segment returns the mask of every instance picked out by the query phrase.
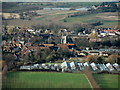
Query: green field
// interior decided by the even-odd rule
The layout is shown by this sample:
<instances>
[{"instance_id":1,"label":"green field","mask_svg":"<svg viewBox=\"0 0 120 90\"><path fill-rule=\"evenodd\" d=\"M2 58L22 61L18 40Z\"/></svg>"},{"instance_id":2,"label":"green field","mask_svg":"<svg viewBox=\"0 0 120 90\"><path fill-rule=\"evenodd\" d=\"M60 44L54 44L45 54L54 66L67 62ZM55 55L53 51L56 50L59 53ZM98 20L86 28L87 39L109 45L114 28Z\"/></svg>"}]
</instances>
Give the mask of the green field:
<instances>
[{"instance_id":1,"label":"green field","mask_svg":"<svg viewBox=\"0 0 120 90\"><path fill-rule=\"evenodd\" d=\"M11 72L7 74L7 78L6 82L3 86L3 87L12 88L91 88L91 87L86 78L85 79L85 75L80 73L62 73L48 72L50 73L46 72Z\"/></svg>"},{"instance_id":2,"label":"green field","mask_svg":"<svg viewBox=\"0 0 120 90\"><path fill-rule=\"evenodd\" d=\"M103 88L118 88L118 83L119 77L118 79L119 76L118 75L104 74L95 74L93 75L99 86Z\"/></svg>"},{"instance_id":3,"label":"green field","mask_svg":"<svg viewBox=\"0 0 120 90\"><path fill-rule=\"evenodd\" d=\"M4 84L3 83L3 88L91 88L91 87L86 78L84 74L82 73L64 73L48 72L10 72L7 74L7 78ZM104 74L93 74L94 77L98 84L102 88L118 88L118 75Z\"/></svg>"},{"instance_id":4,"label":"green field","mask_svg":"<svg viewBox=\"0 0 120 90\"><path fill-rule=\"evenodd\" d=\"M95 17L99 15L100 16L104 14L102 13L98 13L100 14L93 14L81 16L65 18L66 21L67 19L67 22L74 22L87 23L91 23L95 22L100 21L104 24L102 25L99 26L101 27L116 27L114 26L118 25L118 21L116 20L104 20L106 19ZM109 13L108 14L109 16ZM107 15L106 14L106 16L107 16ZM103 17L104 17L104 16L103 15Z\"/></svg>"}]
</instances>

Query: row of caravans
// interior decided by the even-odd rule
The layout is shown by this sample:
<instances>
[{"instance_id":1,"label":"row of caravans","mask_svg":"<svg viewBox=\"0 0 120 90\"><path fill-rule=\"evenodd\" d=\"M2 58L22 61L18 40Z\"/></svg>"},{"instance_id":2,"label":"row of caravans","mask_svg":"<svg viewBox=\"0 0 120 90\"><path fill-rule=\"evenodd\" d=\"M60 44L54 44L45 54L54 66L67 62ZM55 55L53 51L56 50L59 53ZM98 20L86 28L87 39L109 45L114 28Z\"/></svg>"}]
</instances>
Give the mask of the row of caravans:
<instances>
[{"instance_id":1,"label":"row of caravans","mask_svg":"<svg viewBox=\"0 0 120 90\"><path fill-rule=\"evenodd\" d=\"M21 70L44 70L55 71L70 72L81 72L86 66L90 68L93 72L103 72L101 71L114 72L112 71L120 72L120 67L117 63L111 64L110 63L104 64L97 64L93 62L94 63L87 63L89 62L84 63L80 63L74 62L69 63L65 61L66 62L61 63L61 65L55 64L37 64L25 66L21 66L20 69Z\"/></svg>"},{"instance_id":2,"label":"row of caravans","mask_svg":"<svg viewBox=\"0 0 120 90\"><path fill-rule=\"evenodd\" d=\"M92 71L99 72L107 71L108 72L114 72L112 71L120 72L120 67L117 63L111 64L110 63L104 64L97 64L93 62L94 63L87 63L89 62L84 63L80 63L72 62L70 64L67 62L62 63L61 65L64 70L65 71L67 71L68 70L69 72L69 69L74 71L75 70L81 71L84 70L85 66L89 67ZM63 68L63 67L64 67L65 68Z\"/></svg>"}]
</instances>

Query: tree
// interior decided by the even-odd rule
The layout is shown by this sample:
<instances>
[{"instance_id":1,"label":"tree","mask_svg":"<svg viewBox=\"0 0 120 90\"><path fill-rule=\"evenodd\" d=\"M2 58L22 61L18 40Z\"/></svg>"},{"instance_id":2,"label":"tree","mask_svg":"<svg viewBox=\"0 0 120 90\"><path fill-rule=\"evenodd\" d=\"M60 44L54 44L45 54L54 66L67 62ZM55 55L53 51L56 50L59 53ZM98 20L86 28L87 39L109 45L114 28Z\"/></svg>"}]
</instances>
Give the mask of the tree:
<instances>
[{"instance_id":1,"label":"tree","mask_svg":"<svg viewBox=\"0 0 120 90\"><path fill-rule=\"evenodd\" d=\"M98 39L98 33L96 31L95 33L92 33L88 36L92 39Z\"/></svg>"},{"instance_id":2,"label":"tree","mask_svg":"<svg viewBox=\"0 0 120 90\"><path fill-rule=\"evenodd\" d=\"M49 59L47 57L50 55L51 51L51 50L47 48L46 49L42 49L40 48L34 53L34 57L37 62L45 60L44 61L46 61L46 59Z\"/></svg>"},{"instance_id":3,"label":"tree","mask_svg":"<svg viewBox=\"0 0 120 90\"><path fill-rule=\"evenodd\" d=\"M100 42L89 42L90 44L90 46L92 49L97 48L100 46Z\"/></svg>"},{"instance_id":4,"label":"tree","mask_svg":"<svg viewBox=\"0 0 120 90\"><path fill-rule=\"evenodd\" d=\"M42 57L42 53L41 49L38 49L34 54L36 60L39 61Z\"/></svg>"},{"instance_id":5,"label":"tree","mask_svg":"<svg viewBox=\"0 0 120 90\"><path fill-rule=\"evenodd\" d=\"M30 63L30 60L31 58L29 54L27 54L23 57L24 59L23 63L24 61L24 64Z\"/></svg>"},{"instance_id":6,"label":"tree","mask_svg":"<svg viewBox=\"0 0 120 90\"><path fill-rule=\"evenodd\" d=\"M104 61L111 63L119 63L120 65L120 56L118 55L111 55Z\"/></svg>"},{"instance_id":7,"label":"tree","mask_svg":"<svg viewBox=\"0 0 120 90\"><path fill-rule=\"evenodd\" d=\"M12 54L5 54L7 55L3 55L3 59L8 67L9 68L10 68L14 60L14 55Z\"/></svg>"},{"instance_id":8,"label":"tree","mask_svg":"<svg viewBox=\"0 0 120 90\"><path fill-rule=\"evenodd\" d=\"M73 55L72 54L68 49L60 49L57 51L59 55L63 58L69 57Z\"/></svg>"},{"instance_id":9,"label":"tree","mask_svg":"<svg viewBox=\"0 0 120 90\"><path fill-rule=\"evenodd\" d=\"M73 30L78 33L81 32L82 32L86 29L84 28L82 28L84 27L80 24L75 24L69 29Z\"/></svg>"},{"instance_id":10,"label":"tree","mask_svg":"<svg viewBox=\"0 0 120 90\"><path fill-rule=\"evenodd\" d=\"M34 53L32 51L29 56L30 58L29 59L32 64L35 60Z\"/></svg>"},{"instance_id":11,"label":"tree","mask_svg":"<svg viewBox=\"0 0 120 90\"><path fill-rule=\"evenodd\" d=\"M97 59L97 63L102 63L100 64L104 63L104 58L102 56L98 56Z\"/></svg>"},{"instance_id":12,"label":"tree","mask_svg":"<svg viewBox=\"0 0 120 90\"><path fill-rule=\"evenodd\" d=\"M64 22L67 22L66 18L65 20L64 18Z\"/></svg>"},{"instance_id":13,"label":"tree","mask_svg":"<svg viewBox=\"0 0 120 90\"><path fill-rule=\"evenodd\" d=\"M4 64L2 73L3 75L1 76L6 76L7 71L13 66L14 56L13 54L3 54L3 60Z\"/></svg>"},{"instance_id":14,"label":"tree","mask_svg":"<svg viewBox=\"0 0 120 90\"><path fill-rule=\"evenodd\" d=\"M46 57L47 62L48 61L54 61L54 55L52 54Z\"/></svg>"},{"instance_id":15,"label":"tree","mask_svg":"<svg viewBox=\"0 0 120 90\"><path fill-rule=\"evenodd\" d=\"M7 31L8 33L12 33L13 31L13 29L9 27Z\"/></svg>"},{"instance_id":16,"label":"tree","mask_svg":"<svg viewBox=\"0 0 120 90\"><path fill-rule=\"evenodd\" d=\"M56 51L52 51L46 59L49 61L54 61L58 60L58 59L60 56L58 52Z\"/></svg>"},{"instance_id":17,"label":"tree","mask_svg":"<svg viewBox=\"0 0 120 90\"><path fill-rule=\"evenodd\" d=\"M99 6L103 6L98 8L100 10L101 8L102 12L115 12L119 10L116 4L117 3L111 2L104 2ZM109 7L104 7L107 5Z\"/></svg>"},{"instance_id":18,"label":"tree","mask_svg":"<svg viewBox=\"0 0 120 90\"><path fill-rule=\"evenodd\" d=\"M34 44L41 44L46 40L42 37L35 36L29 40Z\"/></svg>"},{"instance_id":19,"label":"tree","mask_svg":"<svg viewBox=\"0 0 120 90\"><path fill-rule=\"evenodd\" d=\"M78 46L76 47L90 47L90 44L88 39L82 38L77 38L79 39L75 39L74 43Z\"/></svg>"},{"instance_id":20,"label":"tree","mask_svg":"<svg viewBox=\"0 0 120 90\"><path fill-rule=\"evenodd\" d=\"M97 63L97 56L89 55L88 55L86 59L86 61L92 63L93 62Z\"/></svg>"}]
</instances>

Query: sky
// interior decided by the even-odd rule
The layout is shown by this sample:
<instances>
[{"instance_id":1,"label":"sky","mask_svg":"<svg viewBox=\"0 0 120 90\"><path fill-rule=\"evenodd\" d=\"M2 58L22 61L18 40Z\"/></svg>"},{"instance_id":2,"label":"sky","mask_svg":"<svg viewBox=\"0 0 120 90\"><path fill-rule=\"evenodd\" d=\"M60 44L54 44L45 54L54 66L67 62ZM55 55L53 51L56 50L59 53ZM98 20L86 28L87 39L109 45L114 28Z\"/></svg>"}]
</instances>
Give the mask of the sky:
<instances>
[{"instance_id":1,"label":"sky","mask_svg":"<svg viewBox=\"0 0 120 90\"><path fill-rule=\"evenodd\" d=\"M116 1L120 1L120 0L0 0L2 2L109 2Z\"/></svg>"}]
</instances>

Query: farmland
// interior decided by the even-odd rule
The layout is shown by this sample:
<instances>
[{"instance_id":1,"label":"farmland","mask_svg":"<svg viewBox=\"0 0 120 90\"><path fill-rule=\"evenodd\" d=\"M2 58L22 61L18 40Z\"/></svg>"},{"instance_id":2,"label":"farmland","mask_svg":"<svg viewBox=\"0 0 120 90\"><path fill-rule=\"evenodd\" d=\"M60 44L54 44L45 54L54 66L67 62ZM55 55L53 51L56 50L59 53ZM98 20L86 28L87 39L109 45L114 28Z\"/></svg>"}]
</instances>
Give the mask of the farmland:
<instances>
[{"instance_id":1,"label":"farmland","mask_svg":"<svg viewBox=\"0 0 120 90\"><path fill-rule=\"evenodd\" d=\"M5 84L7 85L3 85L3 87L12 88L91 88L91 87L84 75L85 74L75 73L56 73L48 72L50 73L46 72L11 72L9 73L8 73L6 82Z\"/></svg>"},{"instance_id":2,"label":"farmland","mask_svg":"<svg viewBox=\"0 0 120 90\"><path fill-rule=\"evenodd\" d=\"M17 19L11 20L7 20L7 24L10 25L15 26L13 25L20 26L28 26L42 24L48 24L52 22L56 23L65 23L63 21L61 22L61 20L65 18L67 15L68 14L73 13L78 11L73 11L59 10L37 10L36 12L39 14L41 14L41 16L32 17L32 20L25 20ZM6 24L6 20L3 20L3 24L5 22Z\"/></svg>"},{"instance_id":3,"label":"farmland","mask_svg":"<svg viewBox=\"0 0 120 90\"><path fill-rule=\"evenodd\" d=\"M50 22L57 23L61 23L66 26L69 26L67 25L71 26L72 24L79 23L93 23L99 21L100 21L104 24L99 26L100 27L113 27L113 28L118 25L118 22L117 13L105 13L91 14L82 16L72 17L67 17L68 14L72 14L76 12L77 12L79 11L69 10L71 11L67 10L37 10L35 11L39 14L41 14L41 16L37 16L32 18L32 20L23 20L19 19L11 20L7 20L7 23L9 25L25 26L28 26L40 24L40 23L47 24L52 23ZM6 20L4 21L3 19L3 23L6 22ZM66 22L63 21L66 20ZM82 10L81 12L83 12Z\"/></svg>"},{"instance_id":4,"label":"farmland","mask_svg":"<svg viewBox=\"0 0 120 90\"><path fill-rule=\"evenodd\" d=\"M117 19L118 21L117 13L100 13L96 14L93 14L81 16L66 18L64 19L67 20L69 22L75 22L86 23L90 23L98 21L100 21L104 24L100 26L105 27L109 27L109 26L114 27L119 24L118 23ZM115 18L110 18L113 17Z\"/></svg>"}]
</instances>

